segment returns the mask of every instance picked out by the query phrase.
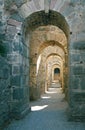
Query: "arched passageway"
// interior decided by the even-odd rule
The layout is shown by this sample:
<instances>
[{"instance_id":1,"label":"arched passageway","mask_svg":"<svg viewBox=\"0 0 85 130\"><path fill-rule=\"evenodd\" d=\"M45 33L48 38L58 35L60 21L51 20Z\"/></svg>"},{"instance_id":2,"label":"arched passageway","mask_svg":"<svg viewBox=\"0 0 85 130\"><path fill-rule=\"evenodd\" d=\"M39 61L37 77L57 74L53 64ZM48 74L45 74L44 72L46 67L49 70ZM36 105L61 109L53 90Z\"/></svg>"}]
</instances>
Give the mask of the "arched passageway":
<instances>
[{"instance_id":1,"label":"arched passageway","mask_svg":"<svg viewBox=\"0 0 85 130\"><path fill-rule=\"evenodd\" d=\"M84 0L64 0L62 3L62 0L37 0L38 2L34 0L0 0L0 59L0 86L1 84L0 91L0 121L0 126L7 120L10 118L15 118L19 119L25 115L30 111L30 100L35 100L40 98L42 94L48 91L50 87L54 82L56 78L56 74L54 74L54 69L56 68L60 69L60 77L61 87L69 104L69 112L68 110L69 116L73 119L85 120L85 50L85 25L85 4ZM70 45L69 42L69 34L70 36Z\"/></svg>"},{"instance_id":2,"label":"arched passageway","mask_svg":"<svg viewBox=\"0 0 85 130\"><path fill-rule=\"evenodd\" d=\"M59 82L60 78L60 69L58 68L54 68L54 80L58 82Z\"/></svg>"},{"instance_id":3,"label":"arched passageway","mask_svg":"<svg viewBox=\"0 0 85 130\"><path fill-rule=\"evenodd\" d=\"M50 11L48 15L48 16L42 11L38 12L37 12L31 15L26 19L25 24L26 27L24 31L25 31L26 42L28 42L30 49L30 99L33 100L34 100L40 97L41 94L45 92L46 88L47 88L51 85L52 79L52 71L48 71L53 69L51 68L56 61L61 70L62 76L61 75L62 81L62 87L64 91L67 86L67 82L66 84L64 77L64 72L65 74L65 79L67 75L66 71L68 62L68 56L67 58L68 52L69 33L69 28L67 23L63 16L57 12L53 11ZM57 54L59 58L52 58L54 54L53 54L54 52L56 56ZM49 55L53 55L51 56L51 60L48 64L49 59ZM46 21L44 20L49 19ZM62 62L60 63L58 63L58 62ZM32 20L33 17L33 22ZM50 65L50 70L49 68ZM29 42L28 40L29 38Z\"/></svg>"},{"instance_id":4,"label":"arched passageway","mask_svg":"<svg viewBox=\"0 0 85 130\"><path fill-rule=\"evenodd\" d=\"M32 102L30 103L31 107L31 111L24 119L16 121L14 121L5 129L3 130L28 130L26 129L31 130L56 130L56 129L60 130L65 129L65 130L69 130L69 128L73 130L75 130L75 127L78 130L83 130L85 129L85 125L84 123L76 122L71 121L73 122L71 122L67 120L66 111L66 110L68 106L68 105L64 98L64 93L62 93L61 89L59 87L55 87L55 84L52 85L54 86L50 86L50 87L47 92L48 93L42 94L40 99Z\"/></svg>"}]
</instances>

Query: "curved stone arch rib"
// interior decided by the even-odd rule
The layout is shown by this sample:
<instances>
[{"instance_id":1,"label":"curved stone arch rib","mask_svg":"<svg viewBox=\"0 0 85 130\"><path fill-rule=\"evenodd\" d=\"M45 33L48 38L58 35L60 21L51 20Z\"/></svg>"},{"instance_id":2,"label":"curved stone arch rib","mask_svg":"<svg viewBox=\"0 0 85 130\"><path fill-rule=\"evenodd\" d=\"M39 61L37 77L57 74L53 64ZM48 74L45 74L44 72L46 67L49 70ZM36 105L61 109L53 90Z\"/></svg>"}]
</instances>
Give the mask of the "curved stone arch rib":
<instances>
[{"instance_id":1,"label":"curved stone arch rib","mask_svg":"<svg viewBox=\"0 0 85 130\"><path fill-rule=\"evenodd\" d=\"M24 24L27 31L30 32L34 30L40 26L53 25L59 27L62 31L63 29L63 31L65 34L67 38L68 41L69 39L69 27L64 17L65 16L63 16L58 12L51 10L50 10L48 15L44 13L46 12L42 11L41 11L33 13L26 18L25 19Z\"/></svg>"},{"instance_id":2,"label":"curved stone arch rib","mask_svg":"<svg viewBox=\"0 0 85 130\"><path fill-rule=\"evenodd\" d=\"M46 61L44 62L48 62L47 61L50 56L58 56L56 57L60 58L60 60L64 61L64 60L60 55L55 53L52 53L46 57Z\"/></svg>"},{"instance_id":3,"label":"curved stone arch rib","mask_svg":"<svg viewBox=\"0 0 85 130\"><path fill-rule=\"evenodd\" d=\"M52 68L59 68L60 70L60 66L58 64L54 64L53 63Z\"/></svg>"},{"instance_id":4,"label":"curved stone arch rib","mask_svg":"<svg viewBox=\"0 0 85 130\"><path fill-rule=\"evenodd\" d=\"M50 41L46 41L46 42L41 44L39 50L39 55L46 47L51 46L56 46L57 48L57 46L61 48L65 54L66 52L66 51L63 46L63 45L56 41L52 41L54 40Z\"/></svg>"},{"instance_id":5,"label":"curved stone arch rib","mask_svg":"<svg viewBox=\"0 0 85 130\"><path fill-rule=\"evenodd\" d=\"M56 63L51 64L51 66L55 66L56 65L61 68L61 65L60 64L56 62Z\"/></svg>"}]
</instances>

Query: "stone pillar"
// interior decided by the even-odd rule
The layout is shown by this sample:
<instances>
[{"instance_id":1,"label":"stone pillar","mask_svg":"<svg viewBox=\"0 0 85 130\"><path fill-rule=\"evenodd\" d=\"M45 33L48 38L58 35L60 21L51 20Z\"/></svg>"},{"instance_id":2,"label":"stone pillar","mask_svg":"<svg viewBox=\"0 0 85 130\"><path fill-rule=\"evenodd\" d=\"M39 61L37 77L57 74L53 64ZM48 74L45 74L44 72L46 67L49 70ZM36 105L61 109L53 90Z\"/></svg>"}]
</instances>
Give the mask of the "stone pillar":
<instances>
[{"instance_id":1,"label":"stone pillar","mask_svg":"<svg viewBox=\"0 0 85 130\"><path fill-rule=\"evenodd\" d=\"M8 43L8 47L10 48L8 55L7 53L7 58L9 62L11 70L11 102L10 100L11 107L10 105L11 109L11 114L10 114L11 116L16 118L18 119L22 117L30 110L29 107L29 52L28 54L29 49L25 43L24 38L23 40L23 35L24 35L22 31L22 22L18 21L14 19L9 19L7 25L8 23L7 29L6 42Z\"/></svg>"},{"instance_id":2,"label":"stone pillar","mask_svg":"<svg viewBox=\"0 0 85 130\"><path fill-rule=\"evenodd\" d=\"M73 121L74 119L77 120L85 120L85 43L80 41L73 43L71 43L70 59L69 68L70 68L69 79L69 103L70 109L69 107L70 111L70 117Z\"/></svg>"},{"instance_id":3,"label":"stone pillar","mask_svg":"<svg viewBox=\"0 0 85 130\"><path fill-rule=\"evenodd\" d=\"M30 57L30 100L37 100L40 97L39 87L40 87L39 85L40 85L39 82L38 82L38 84L37 84L37 78L39 77L37 76L38 75L36 72L37 72L37 55L31 55L31 57ZM39 80L38 81L39 81Z\"/></svg>"},{"instance_id":4,"label":"stone pillar","mask_svg":"<svg viewBox=\"0 0 85 130\"><path fill-rule=\"evenodd\" d=\"M0 129L4 129L1 127L4 125L5 121L8 121L9 120L10 104L11 95L10 92L10 67L6 58L7 52L7 46L5 46L5 38L6 22L6 18L4 12L4 1L2 0L0 0Z\"/></svg>"},{"instance_id":5,"label":"stone pillar","mask_svg":"<svg viewBox=\"0 0 85 130\"><path fill-rule=\"evenodd\" d=\"M65 58L65 62L64 75L64 88L63 89L65 93L66 101L68 98L68 55L66 53Z\"/></svg>"},{"instance_id":6,"label":"stone pillar","mask_svg":"<svg viewBox=\"0 0 85 130\"><path fill-rule=\"evenodd\" d=\"M11 97L10 90L10 68L6 59L0 55L0 128L1 128L5 121L8 121L10 116L9 114L10 110L10 101Z\"/></svg>"}]
</instances>

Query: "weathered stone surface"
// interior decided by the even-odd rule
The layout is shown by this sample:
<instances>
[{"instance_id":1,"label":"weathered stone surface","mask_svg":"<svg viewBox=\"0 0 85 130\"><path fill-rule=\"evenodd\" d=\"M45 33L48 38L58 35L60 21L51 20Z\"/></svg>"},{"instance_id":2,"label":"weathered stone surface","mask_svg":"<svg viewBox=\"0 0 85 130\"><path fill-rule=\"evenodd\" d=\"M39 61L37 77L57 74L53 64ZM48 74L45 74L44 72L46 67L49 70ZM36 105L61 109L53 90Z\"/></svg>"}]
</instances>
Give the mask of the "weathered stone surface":
<instances>
[{"instance_id":1,"label":"weathered stone surface","mask_svg":"<svg viewBox=\"0 0 85 130\"><path fill-rule=\"evenodd\" d=\"M9 85L10 87L10 69L8 64L6 60L4 59L6 58L2 58L0 55L0 129L1 127L1 126L4 122L5 121L9 119L10 104L9 103L9 102L11 98L10 89Z\"/></svg>"},{"instance_id":2,"label":"weathered stone surface","mask_svg":"<svg viewBox=\"0 0 85 130\"><path fill-rule=\"evenodd\" d=\"M7 23L9 24L7 25L11 25L17 27L18 26L19 28L22 24L22 23L17 21L14 19L9 19Z\"/></svg>"},{"instance_id":3,"label":"weathered stone surface","mask_svg":"<svg viewBox=\"0 0 85 130\"><path fill-rule=\"evenodd\" d=\"M18 65L13 65L12 68L12 75L19 75L22 70L22 65L21 67Z\"/></svg>"},{"instance_id":4,"label":"weathered stone surface","mask_svg":"<svg viewBox=\"0 0 85 130\"><path fill-rule=\"evenodd\" d=\"M85 72L85 25L85 1L75 0L67 1L69 0L59 1L51 0L51 3L46 5L44 4L45 0L38 0L37 4L34 0L0 0L0 96L0 106L2 105L0 113L0 125L7 119L8 119L8 115L11 109L11 113L18 115L18 116L24 112L29 105L29 81L30 83L30 95L31 99L35 99L39 98L40 94L45 91L45 85L49 86L53 80L54 72L53 74L54 70L57 66L61 71L61 77L62 85L66 90L71 91L67 94L69 97L69 102L72 116L79 118L79 116L83 116L85 113L85 106L84 108L85 102ZM46 14L42 9L46 9L50 13ZM9 83L11 78L11 84ZM69 84L67 82L69 78ZM68 39L70 35L70 40ZM28 63L30 59L30 64ZM30 70L30 75L28 74Z\"/></svg>"},{"instance_id":5,"label":"weathered stone surface","mask_svg":"<svg viewBox=\"0 0 85 130\"><path fill-rule=\"evenodd\" d=\"M23 58L21 54L20 56L20 54L16 52L12 54L8 54L7 57L8 60L10 64L16 63L19 64L17 63L22 63Z\"/></svg>"},{"instance_id":6,"label":"weathered stone surface","mask_svg":"<svg viewBox=\"0 0 85 130\"><path fill-rule=\"evenodd\" d=\"M16 100L22 100L24 98L24 94L25 94L23 89L25 88L13 88L13 99Z\"/></svg>"},{"instance_id":7,"label":"weathered stone surface","mask_svg":"<svg viewBox=\"0 0 85 130\"><path fill-rule=\"evenodd\" d=\"M12 7L14 3L15 4L19 7L26 2L28 1L26 0L18 0L20 1L14 0L5 0L5 7L7 10L11 8L11 5Z\"/></svg>"},{"instance_id":8,"label":"weathered stone surface","mask_svg":"<svg viewBox=\"0 0 85 130\"><path fill-rule=\"evenodd\" d=\"M21 75L20 77L20 75L18 76L12 76L11 79L11 83L14 87L14 84L16 86L20 86Z\"/></svg>"}]
</instances>

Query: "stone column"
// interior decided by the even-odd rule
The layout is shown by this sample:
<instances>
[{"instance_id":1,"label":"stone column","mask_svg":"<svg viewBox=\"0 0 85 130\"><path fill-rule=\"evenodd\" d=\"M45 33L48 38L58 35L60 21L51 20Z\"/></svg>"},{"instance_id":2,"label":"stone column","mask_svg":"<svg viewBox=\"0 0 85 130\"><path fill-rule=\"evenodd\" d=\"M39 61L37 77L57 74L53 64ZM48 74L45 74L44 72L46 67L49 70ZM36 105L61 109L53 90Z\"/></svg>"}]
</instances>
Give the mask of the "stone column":
<instances>
[{"instance_id":1,"label":"stone column","mask_svg":"<svg viewBox=\"0 0 85 130\"><path fill-rule=\"evenodd\" d=\"M5 35L6 31L5 33L6 29L6 17L4 11L4 1L2 0L0 0L0 127L2 130L2 127L5 121L8 121L10 116L9 114L10 110L10 101L11 97L10 90L10 67L9 65L6 57L7 53L7 44L5 47Z\"/></svg>"},{"instance_id":2,"label":"stone column","mask_svg":"<svg viewBox=\"0 0 85 130\"><path fill-rule=\"evenodd\" d=\"M69 55L65 54L65 60L64 73L64 86L63 91L64 89L66 99L68 99L68 56Z\"/></svg>"},{"instance_id":3,"label":"stone column","mask_svg":"<svg viewBox=\"0 0 85 130\"><path fill-rule=\"evenodd\" d=\"M8 55L7 53L7 58L9 62L11 70L11 104L10 102L11 106L11 116L12 116L18 119L22 117L30 110L29 107L29 52L28 54L29 49L26 44L24 39L23 36L24 35L22 31L22 22L20 21L16 21L18 20L12 19L10 18L8 21L7 29L6 42L8 42L8 46L10 49Z\"/></svg>"},{"instance_id":4,"label":"stone column","mask_svg":"<svg viewBox=\"0 0 85 130\"><path fill-rule=\"evenodd\" d=\"M73 49L71 49L70 56L70 61L69 68L70 66L69 85L69 96L70 101L69 103L70 109L70 113L71 115L69 116L73 118L71 119L81 120L85 120L85 104L84 106L85 102L85 52L84 47L85 43L80 41L70 44L73 46Z\"/></svg>"}]
</instances>

